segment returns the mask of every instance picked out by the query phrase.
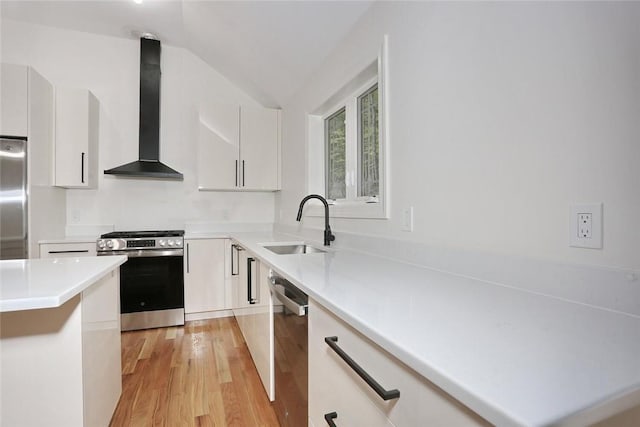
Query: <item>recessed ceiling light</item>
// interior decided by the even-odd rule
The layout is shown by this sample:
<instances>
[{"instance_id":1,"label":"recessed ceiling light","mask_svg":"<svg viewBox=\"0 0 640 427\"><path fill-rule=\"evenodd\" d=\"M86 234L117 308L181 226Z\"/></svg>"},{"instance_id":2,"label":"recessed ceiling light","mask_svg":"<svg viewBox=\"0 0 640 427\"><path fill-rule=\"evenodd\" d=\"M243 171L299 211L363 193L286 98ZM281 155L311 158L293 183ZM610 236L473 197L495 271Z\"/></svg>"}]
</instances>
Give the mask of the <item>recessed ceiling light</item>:
<instances>
[{"instance_id":1,"label":"recessed ceiling light","mask_svg":"<svg viewBox=\"0 0 640 427\"><path fill-rule=\"evenodd\" d=\"M137 4L141 4L143 1L144 0L132 0Z\"/></svg>"}]
</instances>

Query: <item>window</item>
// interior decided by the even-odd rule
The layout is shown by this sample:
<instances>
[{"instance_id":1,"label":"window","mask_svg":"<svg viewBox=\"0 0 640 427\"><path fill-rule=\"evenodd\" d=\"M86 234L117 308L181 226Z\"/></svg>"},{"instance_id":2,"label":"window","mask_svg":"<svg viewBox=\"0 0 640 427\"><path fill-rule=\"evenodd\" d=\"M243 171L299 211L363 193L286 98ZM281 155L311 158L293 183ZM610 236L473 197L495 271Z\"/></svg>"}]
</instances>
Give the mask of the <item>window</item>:
<instances>
[{"instance_id":1,"label":"window","mask_svg":"<svg viewBox=\"0 0 640 427\"><path fill-rule=\"evenodd\" d=\"M345 118L346 112L346 108L342 108L325 120L326 161L327 169L326 175L327 179L326 186L326 196L330 199L344 199L346 196L346 153L345 149L346 135L346 122Z\"/></svg>"},{"instance_id":2,"label":"window","mask_svg":"<svg viewBox=\"0 0 640 427\"><path fill-rule=\"evenodd\" d=\"M378 82L368 82L364 87L357 90L324 119L326 195L328 199L337 200L354 200L365 198L371 202L375 202L379 194L380 161L378 115Z\"/></svg>"},{"instance_id":3,"label":"window","mask_svg":"<svg viewBox=\"0 0 640 427\"><path fill-rule=\"evenodd\" d=\"M378 117L378 89L377 84L358 98L358 167L359 187L358 196L378 197L379 193L379 140Z\"/></svg>"},{"instance_id":4,"label":"window","mask_svg":"<svg viewBox=\"0 0 640 427\"><path fill-rule=\"evenodd\" d=\"M331 217L348 218L389 219L390 201L388 177L389 128L388 124L387 39L385 35L378 57L348 79L334 92L311 108L307 118L307 192L321 194L329 200ZM321 206L311 206L306 213L311 216L324 216L324 211Z\"/></svg>"}]
</instances>

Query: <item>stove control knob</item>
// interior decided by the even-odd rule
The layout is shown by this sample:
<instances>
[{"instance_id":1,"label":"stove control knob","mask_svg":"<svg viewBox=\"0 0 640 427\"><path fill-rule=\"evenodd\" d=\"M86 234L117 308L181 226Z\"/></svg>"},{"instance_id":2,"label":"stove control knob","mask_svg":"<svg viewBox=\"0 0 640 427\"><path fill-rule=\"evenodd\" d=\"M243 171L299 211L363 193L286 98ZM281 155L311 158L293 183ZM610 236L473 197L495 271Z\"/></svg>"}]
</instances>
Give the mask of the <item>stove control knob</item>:
<instances>
[{"instance_id":1,"label":"stove control knob","mask_svg":"<svg viewBox=\"0 0 640 427\"><path fill-rule=\"evenodd\" d=\"M174 246L174 241L170 239L169 241L168 239L168 245L170 246Z\"/></svg>"},{"instance_id":2,"label":"stove control knob","mask_svg":"<svg viewBox=\"0 0 640 427\"><path fill-rule=\"evenodd\" d=\"M182 246L182 241L180 240L176 240L175 242L175 246L178 247Z\"/></svg>"},{"instance_id":3,"label":"stove control knob","mask_svg":"<svg viewBox=\"0 0 640 427\"><path fill-rule=\"evenodd\" d=\"M112 240L107 240L106 244L108 248L111 248L109 249L113 248L114 244Z\"/></svg>"},{"instance_id":4,"label":"stove control knob","mask_svg":"<svg viewBox=\"0 0 640 427\"><path fill-rule=\"evenodd\" d=\"M99 240L98 243L98 248L100 249L104 249L105 247L105 241L103 240Z\"/></svg>"},{"instance_id":5,"label":"stove control knob","mask_svg":"<svg viewBox=\"0 0 640 427\"><path fill-rule=\"evenodd\" d=\"M166 246L167 242L165 240L161 239L159 242L159 245L162 247Z\"/></svg>"}]
</instances>

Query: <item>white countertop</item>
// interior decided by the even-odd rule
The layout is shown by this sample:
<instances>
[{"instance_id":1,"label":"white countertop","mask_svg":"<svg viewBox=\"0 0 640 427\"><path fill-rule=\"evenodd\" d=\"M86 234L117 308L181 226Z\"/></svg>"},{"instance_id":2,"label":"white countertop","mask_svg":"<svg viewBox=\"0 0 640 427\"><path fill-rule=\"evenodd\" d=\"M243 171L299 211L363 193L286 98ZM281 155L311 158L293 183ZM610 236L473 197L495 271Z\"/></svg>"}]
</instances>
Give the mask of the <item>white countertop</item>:
<instances>
[{"instance_id":1,"label":"white countertop","mask_svg":"<svg viewBox=\"0 0 640 427\"><path fill-rule=\"evenodd\" d=\"M292 241L292 237L267 233L233 233L234 239L339 317L464 404L494 424L509 426L582 425L597 421L640 403L640 318L635 316L422 267L346 250L332 251L323 254L277 255L263 248L260 243L276 241Z\"/></svg>"},{"instance_id":2,"label":"white countertop","mask_svg":"<svg viewBox=\"0 0 640 427\"><path fill-rule=\"evenodd\" d=\"M94 236L68 236L55 239L45 239L37 241L40 244L65 244L70 243L68 244L75 243L95 243L99 237L99 235Z\"/></svg>"},{"instance_id":3,"label":"white countertop","mask_svg":"<svg viewBox=\"0 0 640 427\"><path fill-rule=\"evenodd\" d=\"M4 312L58 307L99 280L107 274L127 261L127 256L107 256L99 257L57 258L21 260L6 260L0 261L0 312Z\"/></svg>"},{"instance_id":4,"label":"white countertop","mask_svg":"<svg viewBox=\"0 0 640 427\"><path fill-rule=\"evenodd\" d=\"M207 239L219 239L230 238L233 233L229 232L222 231L220 232L186 232L184 236L184 240Z\"/></svg>"}]
</instances>

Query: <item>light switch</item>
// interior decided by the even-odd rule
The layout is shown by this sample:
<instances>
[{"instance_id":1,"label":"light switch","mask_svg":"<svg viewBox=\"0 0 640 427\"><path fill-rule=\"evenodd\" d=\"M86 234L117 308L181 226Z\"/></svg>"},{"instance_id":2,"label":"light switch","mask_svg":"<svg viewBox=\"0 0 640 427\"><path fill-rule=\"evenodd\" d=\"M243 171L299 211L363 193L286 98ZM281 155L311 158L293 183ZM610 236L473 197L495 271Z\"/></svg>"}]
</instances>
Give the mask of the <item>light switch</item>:
<instances>
[{"instance_id":1,"label":"light switch","mask_svg":"<svg viewBox=\"0 0 640 427\"><path fill-rule=\"evenodd\" d=\"M402 231L406 231L411 232L413 231L413 207L409 207L409 208L404 209L402 215Z\"/></svg>"}]
</instances>

